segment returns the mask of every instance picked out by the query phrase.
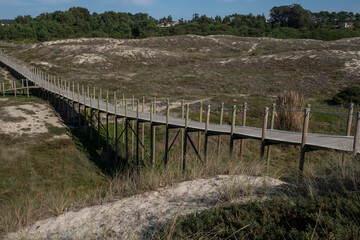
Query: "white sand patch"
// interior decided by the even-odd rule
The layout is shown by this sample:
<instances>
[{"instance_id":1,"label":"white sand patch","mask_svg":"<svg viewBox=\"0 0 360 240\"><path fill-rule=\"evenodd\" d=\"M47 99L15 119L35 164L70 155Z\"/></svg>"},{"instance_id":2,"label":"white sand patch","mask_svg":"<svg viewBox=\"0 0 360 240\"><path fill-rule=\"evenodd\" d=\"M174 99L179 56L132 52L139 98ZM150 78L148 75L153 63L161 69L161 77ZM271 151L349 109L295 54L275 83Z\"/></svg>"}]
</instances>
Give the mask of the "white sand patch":
<instances>
[{"instance_id":1,"label":"white sand patch","mask_svg":"<svg viewBox=\"0 0 360 240\"><path fill-rule=\"evenodd\" d=\"M95 54L84 54L76 56L74 61L73 62L73 63L78 64L85 64L83 63L91 64L105 62L106 60L105 58L99 55Z\"/></svg>"},{"instance_id":2,"label":"white sand patch","mask_svg":"<svg viewBox=\"0 0 360 240\"><path fill-rule=\"evenodd\" d=\"M24 105L4 107L2 109L10 120L12 118L16 119L13 121L6 120L6 121L0 119L0 132L11 135L20 136L26 133L29 134L36 134L49 132L46 125L47 124L57 127L63 127L63 126L50 107L42 104L34 104L32 105L28 104L24 104ZM20 120L15 120L18 118Z\"/></svg>"},{"instance_id":3,"label":"white sand patch","mask_svg":"<svg viewBox=\"0 0 360 240\"><path fill-rule=\"evenodd\" d=\"M0 98L0 102L5 102L9 100L8 98Z\"/></svg>"},{"instance_id":4,"label":"white sand patch","mask_svg":"<svg viewBox=\"0 0 360 240\"><path fill-rule=\"evenodd\" d=\"M194 212L198 212L216 206L224 195L225 190L235 187L239 187L242 189L252 189L254 193L265 189L265 193L261 196L254 194L250 197L240 197L237 201L261 200L266 199L276 192L276 188L285 183L281 181L265 177L255 177L240 175L233 176L220 176L209 179L202 179L180 183L173 186L122 199L115 202L99 206L84 208L77 212L69 212L60 216L37 222L32 226L7 236L8 239L17 239L21 237L28 239L77 239L100 238L106 237L106 239L149 239L156 228L163 225L168 221L177 215L182 215ZM111 232L111 236L106 234Z\"/></svg>"},{"instance_id":5,"label":"white sand patch","mask_svg":"<svg viewBox=\"0 0 360 240\"><path fill-rule=\"evenodd\" d=\"M344 71L354 73L358 73L359 75L360 71L360 59L353 59L350 61L344 63L345 67Z\"/></svg>"}]
</instances>

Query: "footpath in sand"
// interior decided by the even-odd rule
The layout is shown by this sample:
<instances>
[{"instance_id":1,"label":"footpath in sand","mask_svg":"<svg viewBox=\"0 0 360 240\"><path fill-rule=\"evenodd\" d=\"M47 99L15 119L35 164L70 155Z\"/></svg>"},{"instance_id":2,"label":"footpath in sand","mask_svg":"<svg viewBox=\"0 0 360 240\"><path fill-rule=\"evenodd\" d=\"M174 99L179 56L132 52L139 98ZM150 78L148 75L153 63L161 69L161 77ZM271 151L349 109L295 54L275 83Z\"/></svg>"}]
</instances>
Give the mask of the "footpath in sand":
<instances>
[{"instance_id":1,"label":"footpath in sand","mask_svg":"<svg viewBox=\"0 0 360 240\"><path fill-rule=\"evenodd\" d=\"M21 238L32 239L134 239L149 239L160 228L170 220L176 216L201 211L216 206L221 203L225 195L235 189L241 189L245 192L252 192L252 194L245 194L238 196L236 201L262 200L273 196L284 183L282 181L266 177L253 177L241 175L228 176L223 175L208 179L201 179L179 183L173 186L118 200L112 203L99 206L95 206L82 209L76 212L69 212L59 216L38 222L16 233L9 234L6 239L17 239Z\"/></svg>"}]
</instances>

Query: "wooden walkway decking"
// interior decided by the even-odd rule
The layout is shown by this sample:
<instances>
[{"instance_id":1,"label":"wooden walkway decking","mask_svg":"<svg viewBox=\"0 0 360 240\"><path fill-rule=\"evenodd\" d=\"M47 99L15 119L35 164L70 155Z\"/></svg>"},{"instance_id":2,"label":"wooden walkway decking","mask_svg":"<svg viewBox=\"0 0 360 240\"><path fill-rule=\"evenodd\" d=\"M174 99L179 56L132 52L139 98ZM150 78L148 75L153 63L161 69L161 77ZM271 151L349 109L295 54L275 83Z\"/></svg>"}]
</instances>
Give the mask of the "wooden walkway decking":
<instances>
[{"instance_id":1,"label":"wooden walkway decking","mask_svg":"<svg viewBox=\"0 0 360 240\"><path fill-rule=\"evenodd\" d=\"M261 140L265 145L279 144L303 145L302 147L307 151L324 149L347 152L360 153L358 145L359 135L355 136L346 136L308 133L304 143L303 133L297 132L292 132L266 129L266 133L264 137L264 129L253 127L245 127L237 126L233 127L229 125L209 124L202 122L188 120L187 131L200 131L205 132L207 127L207 134L212 135L231 135L236 139L256 139ZM116 111L114 104L110 104L103 100L99 100L88 96L79 95L78 93L68 89L61 89L57 84L53 84L53 81L47 81L34 73L27 67L14 61L17 61L8 57L1 53L0 56L0 62L1 62L27 79L35 85L55 94L59 95L64 98L87 107L111 114L122 118L126 118L130 120L137 120L143 122L151 122L151 114L148 112L140 112L128 110L126 115L125 109L121 106L116 106ZM167 115L153 114L152 124L165 125L168 123L169 127L176 128L186 128L186 120L177 117L169 116L167 122ZM356 134L359 134L359 114L357 114L356 129Z\"/></svg>"}]
</instances>

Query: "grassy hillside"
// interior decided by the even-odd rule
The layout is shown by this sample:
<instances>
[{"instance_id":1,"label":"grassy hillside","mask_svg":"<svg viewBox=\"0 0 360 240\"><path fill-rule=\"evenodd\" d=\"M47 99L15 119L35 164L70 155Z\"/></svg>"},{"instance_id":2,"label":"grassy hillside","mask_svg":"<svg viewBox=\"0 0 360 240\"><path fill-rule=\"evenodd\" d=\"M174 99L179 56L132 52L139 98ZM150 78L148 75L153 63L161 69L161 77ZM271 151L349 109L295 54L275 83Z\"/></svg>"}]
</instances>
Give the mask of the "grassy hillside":
<instances>
[{"instance_id":1,"label":"grassy hillside","mask_svg":"<svg viewBox=\"0 0 360 240\"><path fill-rule=\"evenodd\" d=\"M9 53L45 71L68 81L73 81L86 85L94 86L124 94L128 97L145 95L150 96L198 99L209 98L213 101L240 102L245 99L251 102L261 99L271 102L271 98L286 89L296 90L306 95L307 100L324 100L331 97L341 88L352 85L358 85L360 40L356 38L329 42L310 40L283 40L267 38L246 38L231 36L209 36L205 37L190 35L173 37L150 38L139 40L93 39L82 39L64 40L34 44L27 44L19 45L6 49Z\"/></svg>"}]
</instances>

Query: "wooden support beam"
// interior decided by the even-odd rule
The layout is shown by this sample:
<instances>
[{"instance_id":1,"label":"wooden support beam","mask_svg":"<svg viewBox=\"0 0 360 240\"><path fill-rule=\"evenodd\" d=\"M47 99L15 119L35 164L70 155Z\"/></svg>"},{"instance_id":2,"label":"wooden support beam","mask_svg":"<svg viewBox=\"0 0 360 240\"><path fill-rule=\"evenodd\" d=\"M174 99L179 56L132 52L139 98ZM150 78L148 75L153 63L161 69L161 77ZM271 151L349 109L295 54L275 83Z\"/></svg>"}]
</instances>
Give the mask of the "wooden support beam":
<instances>
[{"instance_id":1,"label":"wooden support beam","mask_svg":"<svg viewBox=\"0 0 360 240\"><path fill-rule=\"evenodd\" d=\"M117 106L118 102L116 98L116 95L114 95L115 112L114 119L114 136L115 152L115 163L117 163L118 157L118 123L117 110Z\"/></svg>"},{"instance_id":2,"label":"wooden support beam","mask_svg":"<svg viewBox=\"0 0 360 240\"><path fill-rule=\"evenodd\" d=\"M134 132L132 132L131 135L131 156L134 156L134 143L135 139ZM133 94L132 96L132 111L136 110L135 109L135 99ZM134 123L134 121L131 122L132 128L133 129L135 128Z\"/></svg>"},{"instance_id":3,"label":"wooden support beam","mask_svg":"<svg viewBox=\"0 0 360 240\"><path fill-rule=\"evenodd\" d=\"M153 122L154 108L154 102L151 102L150 109L150 142L150 159L152 166L155 162L155 135Z\"/></svg>"},{"instance_id":4,"label":"wooden support beam","mask_svg":"<svg viewBox=\"0 0 360 240\"><path fill-rule=\"evenodd\" d=\"M221 104L220 113L220 117L219 124L222 125L223 125L223 121L224 109L224 103ZM218 157L220 156L221 148L221 135L218 135Z\"/></svg>"},{"instance_id":5,"label":"wooden support beam","mask_svg":"<svg viewBox=\"0 0 360 240\"><path fill-rule=\"evenodd\" d=\"M187 147L188 131L188 127L189 111L189 106L190 105L186 104L186 109L185 126L184 132L183 149L183 159L182 170L184 174L186 167L186 155Z\"/></svg>"},{"instance_id":6,"label":"wooden support beam","mask_svg":"<svg viewBox=\"0 0 360 240\"><path fill-rule=\"evenodd\" d=\"M360 138L359 140L360 136L360 110L358 113L357 111L356 119L356 123L354 139L353 150L353 154L354 158L358 153L359 149L360 146L359 145Z\"/></svg>"},{"instance_id":7,"label":"wooden support beam","mask_svg":"<svg viewBox=\"0 0 360 240\"><path fill-rule=\"evenodd\" d=\"M90 139L92 142L93 138L93 126L94 128L93 123L93 97L91 93L90 98Z\"/></svg>"},{"instance_id":8,"label":"wooden support beam","mask_svg":"<svg viewBox=\"0 0 360 240\"><path fill-rule=\"evenodd\" d=\"M27 98L29 98L29 83L27 78L26 80L26 86Z\"/></svg>"},{"instance_id":9,"label":"wooden support beam","mask_svg":"<svg viewBox=\"0 0 360 240\"><path fill-rule=\"evenodd\" d=\"M137 134L136 139L136 161L137 167L139 170L140 162L140 151L139 147L140 149L139 143L140 139L138 138L140 137L139 132L139 125L140 127L139 118L139 102L137 99L136 104L136 136Z\"/></svg>"},{"instance_id":10,"label":"wooden support beam","mask_svg":"<svg viewBox=\"0 0 360 240\"><path fill-rule=\"evenodd\" d=\"M166 128L165 132L166 130L165 139L165 150L164 163L166 167L168 160L169 140L169 122L170 110L170 106L169 99L167 99L166 114Z\"/></svg>"},{"instance_id":11,"label":"wooden support beam","mask_svg":"<svg viewBox=\"0 0 360 240\"><path fill-rule=\"evenodd\" d=\"M97 100L98 108L98 117L97 115L98 121L98 126L97 124L98 130L98 148L100 148L100 144L101 136L100 132L101 122L101 115L100 106L101 90L98 96L98 102Z\"/></svg>"},{"instance_id":12,"label":"wooden support beam","mask_svg":"<svg viewBox=\"0 0 360 240\"><path fill-rule=\"evenodd\" d=\"M128 133L128 104L126 98L124 102L125 106L125 153L126 151L125 156L125 165L128 166L129 154Z\"/></svg>"},{"instance_id":13,"label":"wooden support beam","mask_svg":"<svg viewBox=\"0 0 360 240\"><path fill-rule=\"evenodd\" d=\"M266 134L268 119L268 115L269 111L268 107L265 107L264 110L263 121L262 132L261 147L260 156L260 160L263 160L264 155L265 151L265 144L266 146L265 142Z\"/></svg>"},{"instance_id":14,"label":"wooden support beam","mask_svg":"<svg viewBox=\"0 0 360 240\"><path fill-rule=\"evenodd\" d=\"M145 123L141 123L142 127L141 134L141 140L144 145L145 131ZM143 97L142 104L142 112L145 112L145 97ZM145 150L143 147L142 150L141 158L144 162L144 158Z\"/></svg>"},{"instance_id":15,"label":"wooden support beam","mask_svg":"<svg viewBox=\"0 0 360 240\"><path fill-rule=\"evenodd\" d=\"M308 105L304 110L303 131L302 129L302 133L301 148L299 167L299 169L302 173L303 172L305 159L306 147L306 142L308 130L310 115L310 105Z\"/></svg>"},{"instance_id":16,"label":"wooden support beam","mask_svg":"<svg viewBox=\"0 0 360 240\"><path fill-rule=\"evenodd\" d=\"M14 88L13 86L15 98L17 97L17 90L16 85L16 81L13 81L13 84Z\"/></svg>"},{"instance_id":17,"label":"wooden support beam","mask_svg":"<svg viewBox=\"0 0 360 240\"><path fill-rule=\"evenodd\" d=\"M3 97L6 97L5 87L5 83L2 83L3 93Z\"/></svg>"},{"instance_id":18,"label":"wooden support beam","mask_svg":"<svg viewBox=\"0 0 360 240\"><path fill-rule=\"evenodd\" d=\"M80 91L79 84L77 84L78 98L78 112L79 128L81 125L81 111L80 96Z\"/></svg>"},{"instance_id":19,"label":"wooden support beam","mask_svg":"<svg viewBox=\"0 0 360 240\"><path fill-rule=\"evenodd\" d=\"M354 104L355 103L351 103L349 107L348 113L347 126L346 132L346 136L350 136L351 134L351 129L353 116Z\"/></svg>"},{"instance_id":20,"label":"wooden support beam","mask_svg":"<svg viewBox=\"0 0 360 240\"><path fill-rule=\"evenodd\" d=\"M74 95L75 89L75 84L76 83L72 82L72 100L73 116L73 125L75 125L76 118L75 117L75 99Z\"/></svg>"},{"instance_id":21,"label":"wooden support beam","mask_svg":"<svg viewBox=\"0 0 360 240\"><path fill-rule=\"evenodd\" d=\"M183 156L184 150L184 138L185 140L184 136L185 138L184 133L185 135L184 131L186 130L182 129L181 130L181 162L184 158L184 154ZM184 104L184 100L182 100L181 103L181 117L183 120L185 116L184 113L184 109L185 105Z\"/></svg>"},{"instance_id":22,"label":"wooden support beam","mask_svg":"<svg viewBox=\"0 0 360 240\"><path fill-rule=\"evenodd\" d=\"M107 90L106 93L106 153L109 153L110 144L109 141L109 95Z\"/></svg>"},{"instance_id":23,"label":"wooden support beam","mask_svg":"<svg viewBox=\"0 0 360 240\"><path fill-rule=\"evenodd\" d=\"M276 109L276 105L274 102L272 105L271 114L270 129L272 130L274 129L275 113ZM270 163L271 151L271 147L272 146L268 145L267 150L267 164L266 166L267 172L269 171Z\"/></svg>"},{"instance_id":24,"label":"wooden support beam","mask_svg":"<svg viewBox=\"0 0 360 240\"><path fill-rule=\"evenodd\" d=\"M243 107L242 124L243 127L247 126L246 125L247 111L248 107L246 102L244 102ZM245 139L241 139L240 142L240 159L243 159L243 157L245 150L245 141L246 141Z\"/></svg>"},{"instance_id":25,"label":"wooden support beam","mask_svg":"<svg viewBox=\"0 0 360 240\"><path fill-rule=\"evenodd\" d=\"M232 120L231 129L230 146L230 155L234 154L233 153L234 143L235 137L234 139L234 134L236 119L236 105L234 105L232 111Z\"/></svg>"},{"instance_id":26,"label":"wooden support beam","mask_svg":"<svg viewBox=\"0 0 360 240\"><path fill-rule=\"evenodd\" d=\"M207 156L208 140L208 130L210 119L210 110L211 106L209 105L208 105L206 113L205 131L204 137L205 135L204 144L204 163L208 162L207 161Z\"/></svg>"},{"instance_id":27,"label":"wooden support beam","mask_svg":"<svg viewBox=\"0 0 360 240\"><path fill-rule=\"evenodd\" d=\"M200 130L198 133L198 151L200 155L201 153L201 138L202 134ZM201 100L200 104L199 115L199 122L202 122L203 112L203 103Z\"/></svg>"}]
</instances>

